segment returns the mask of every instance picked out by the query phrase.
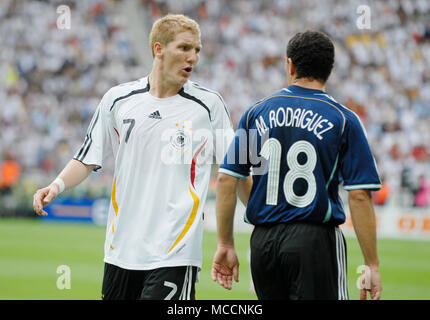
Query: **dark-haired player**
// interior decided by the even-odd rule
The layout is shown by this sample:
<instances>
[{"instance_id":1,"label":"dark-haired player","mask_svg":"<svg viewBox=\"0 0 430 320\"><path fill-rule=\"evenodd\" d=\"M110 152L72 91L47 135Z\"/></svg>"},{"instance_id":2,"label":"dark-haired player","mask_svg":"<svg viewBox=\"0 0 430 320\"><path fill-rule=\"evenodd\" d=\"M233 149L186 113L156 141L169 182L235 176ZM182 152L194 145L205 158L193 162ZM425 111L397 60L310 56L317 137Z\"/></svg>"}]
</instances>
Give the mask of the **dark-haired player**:
<instances>
[{"instance_id":1,"label":"dark-haired player","mask_svg":"<svg viewBox=\"0 0 430 320\"><path fill-rule=\"evenodd\" d=\"M232 275L237 282L237 268L238 262L233 241L233 219L236 196L235 190L239 179L248 177L252 168L253 183L246 212L245 220L255 226L251 239L251 271L258 299L348 299L346 271L346 244L342 233L338 226L345 221L345 214L338 190L341 180L345 189L349 191L349 203L352 219L368 271L370 286L362 290L361 298L366 300L366 290L370 291L371 299L380 299L381 283L378 268L379 262L377 253L375 219L370 191L380 189L381 183L361 120L351 111L340 104L325 92L325 85L334 64L334 47L331 40L323 33L309 31L295 35L287 45L286 68L289 86L269 96L250 107L242 117L235 138L220 169L217 185L218 248L213 261L212 277L226 288L231 289Z\"/></svg>"}]
</instances>

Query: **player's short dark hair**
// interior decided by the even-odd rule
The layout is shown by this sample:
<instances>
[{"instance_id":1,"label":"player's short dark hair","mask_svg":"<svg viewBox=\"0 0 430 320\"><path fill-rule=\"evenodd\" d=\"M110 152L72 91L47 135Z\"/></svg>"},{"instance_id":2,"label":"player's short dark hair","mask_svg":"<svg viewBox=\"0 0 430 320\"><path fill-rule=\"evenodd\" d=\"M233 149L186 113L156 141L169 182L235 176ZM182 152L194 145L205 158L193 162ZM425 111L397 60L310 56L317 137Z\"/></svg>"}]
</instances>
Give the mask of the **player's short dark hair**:
<instances>
[{"instance_id":1,"label":"player's short dark hair","mask_svg":"<svg viewBox=\"0 0 430 320\"><path fill-rule=\"evenodd\" d=\"M297 78L310 78L325 81L327 80L332 70L334 62L334 46L330 38L322 32L314 31L307 31L302 33L297 33L288 43L286 53L288 58L291 58L296 70Z\"/></svg>"}]
</instances>

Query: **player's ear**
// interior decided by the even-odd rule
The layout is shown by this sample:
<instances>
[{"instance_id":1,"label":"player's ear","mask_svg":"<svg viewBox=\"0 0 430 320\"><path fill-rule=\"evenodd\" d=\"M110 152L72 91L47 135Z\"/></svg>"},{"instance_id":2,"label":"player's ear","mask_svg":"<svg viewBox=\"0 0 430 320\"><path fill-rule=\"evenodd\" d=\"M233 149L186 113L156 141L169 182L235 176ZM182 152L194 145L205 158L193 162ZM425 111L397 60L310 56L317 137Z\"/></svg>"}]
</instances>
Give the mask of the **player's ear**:
<instances>
[{"instance_id":1,"label":"player's ear","mask_svg":"<svg viewBox=\"0 0 430 320\"><path fill-rule=\"evenodd\" d=\"M287 74L291 76L293 76L295 73L295 67L293 62L292 59L287 57L286 60L286 64Z\"/></svg>"},{"instance_id":2,"label":"player's ear","mask_svg":"<svg viewBox=\"0 0 430 320\"><path fill-rule=\"evenodd\" d=\"M158 42L155 42L153 46L154 58L161 58L163 51L163 47L162 43Z\"/></svg>"}]
</instances>

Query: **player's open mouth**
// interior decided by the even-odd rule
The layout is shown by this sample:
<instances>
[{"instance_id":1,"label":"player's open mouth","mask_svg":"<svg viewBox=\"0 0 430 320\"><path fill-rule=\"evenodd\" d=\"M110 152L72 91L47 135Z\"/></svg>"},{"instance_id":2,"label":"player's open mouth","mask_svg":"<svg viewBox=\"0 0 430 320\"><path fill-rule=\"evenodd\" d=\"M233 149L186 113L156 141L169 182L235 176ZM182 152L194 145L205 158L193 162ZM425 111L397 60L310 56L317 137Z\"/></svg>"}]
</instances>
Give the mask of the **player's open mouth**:
<instances>
[{"instance_id":1,"label":"player's open mouth","mask_svg":"<svg viewBox=\"0 0 430 320\"><path fill-rule=\"evenodd\" d=\"M192 71L192 67L187 67L183 69L186 73L190 74Z\"/></svg>"}]
</instances>

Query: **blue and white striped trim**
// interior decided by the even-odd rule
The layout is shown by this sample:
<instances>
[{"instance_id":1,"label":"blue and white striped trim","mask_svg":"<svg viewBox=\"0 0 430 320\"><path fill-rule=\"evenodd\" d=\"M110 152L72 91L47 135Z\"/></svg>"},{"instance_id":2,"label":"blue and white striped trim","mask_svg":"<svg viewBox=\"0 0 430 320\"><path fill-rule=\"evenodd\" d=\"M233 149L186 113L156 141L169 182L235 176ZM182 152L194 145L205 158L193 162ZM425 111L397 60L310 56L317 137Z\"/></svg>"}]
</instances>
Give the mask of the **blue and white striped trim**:
<instances>
[{"instance_id":1,"label":"blue and white striped trim","mask_svg":"<svg viewBox=\"0 0 430 320\"><path fill-rule=\"evenodd\" d=\"M229 169L219 168L218 172L221 173L222 173L232 176L236 178L243 179L247 179L248 177L248 176L243 175L233 171L227 170Z\"/></svg>"},{"instance_id":2,"label":"blue and white striped trim","mask_svg":"<svg viewBox=\"0 0 430 320\"><path fill-rule=\"evenodd\" d=\"M336 160L329 179L327 183L326 184L326 190L328 190L328 188L332 180L338 164L339 154L337 154ZM332 208L331 203L329 198L328 201L328 207L323 223L325 223L329 221L332 215Z\"/></svg>"},{"instance_id":3,"label":"blue and white striped trim","mask_svg":"<svg viewBox=\"0 0 430 320\"><path fill-rule=\"evenodd\" d=\"M330 199L328 199L328 207L325 217L323 221L323 223L325 223L329 221L332 215L332 208Z\"/></svg>"},{"instance_id":4,"label":"blue and white striped trim","mask_svg":"<svg viewBox=\"0 0 430 320\"><path fill-rule=\"evenodd\" d=\"M333 168L328 181L326 184L326 190L328 190L328 188L333 178L335 172L337 168L339 158L339 154L337 154Z\"/></svg>"},{"instance_id":5,"label":"blue and white striped trim","mask_svg":"<svg viewBox=\"0 0 430 320\"><path fill-rule=\"evenodd\" d=\"M339 227L336 227L335 230L336 255L337 260L338 286L338 300L349 300L347 286L346 263L347 265L346 257L346 253L344 240L342 232Z\"/></svg>"},{"instance_id":6,"label":"blue and white striped trim","mask_svg":"<svg viewBox=\"0 0 430 320\"><path fill-rule=\"evenodd\" d=\"M346 190L350 190L367 189L381 189L382 185L380 184L362 184L360 185L345 185L344 188Z\"/></svg>"}]
</instances>

